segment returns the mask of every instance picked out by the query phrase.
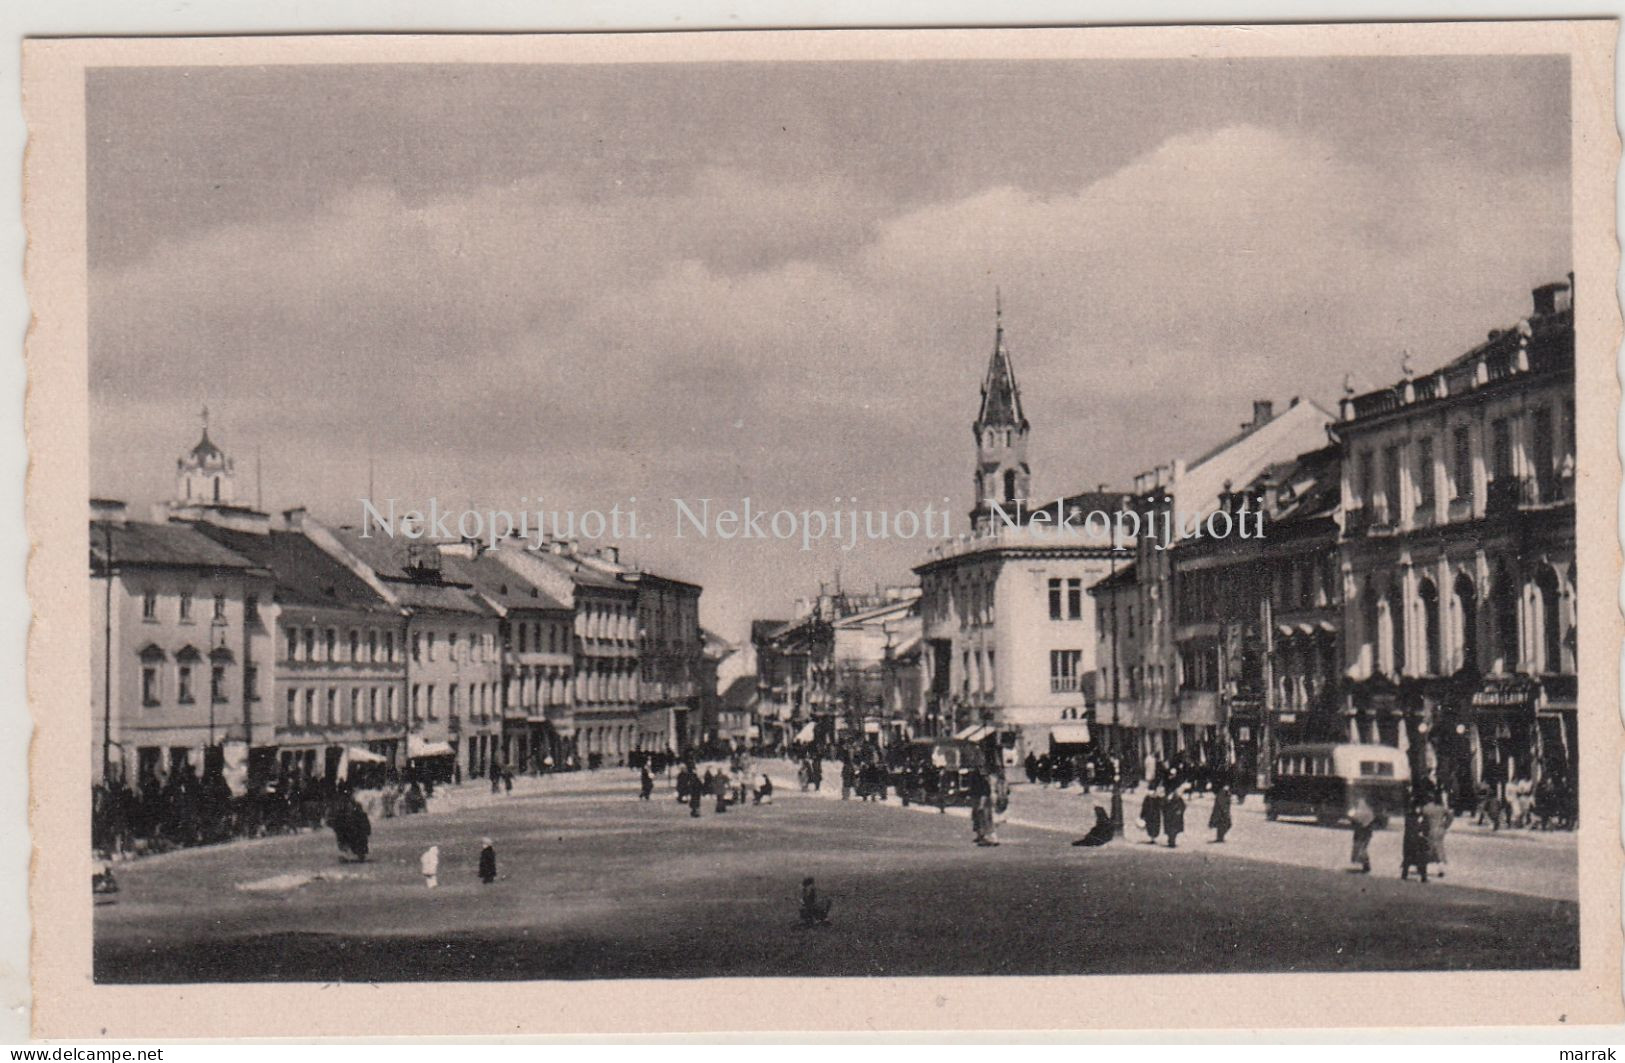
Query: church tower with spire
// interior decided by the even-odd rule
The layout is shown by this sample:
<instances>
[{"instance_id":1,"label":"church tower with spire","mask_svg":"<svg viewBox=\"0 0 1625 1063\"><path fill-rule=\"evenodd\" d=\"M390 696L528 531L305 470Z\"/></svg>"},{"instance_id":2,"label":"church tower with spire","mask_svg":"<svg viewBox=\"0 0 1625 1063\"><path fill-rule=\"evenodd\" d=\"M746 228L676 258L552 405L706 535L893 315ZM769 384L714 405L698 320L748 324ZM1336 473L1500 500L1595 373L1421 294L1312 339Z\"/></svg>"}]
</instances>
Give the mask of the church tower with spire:
<instances>
[{"instance_id":1,"label":"church tower with spire","mask_svg":"<svg viewBox=\"0 0 1625 1063\"><path fill-rule=\"evenodd\" d=\"M175 497L172 505L180 507L215 506L229 506L235 503L235 486L234 463L210 440L208 428L209 414L206 406L202 412L202 435L200 441L188 452L177 459Z\"/></svg>"},{"instance_id":2,"label":"church tower with spire","mask_svg":"<svg viewBox=\"0 0 1625 1063\"><path fill-rule=\"evenodd\" d=\"M1015 507L1018 502L1025 506L1029 504L1030 468L1027 462L1027 444L1030 426L1025 416L1009 350L1006 345L1002 317L1002 299L996 298L996 320L995 343L981 391L980 409L972 427L976 445L975 499L970 515L973 528L979 533L992 527L1002 519L993 511L990 500L998 503L1016 521Z\"/></svg>"}]
</instances>

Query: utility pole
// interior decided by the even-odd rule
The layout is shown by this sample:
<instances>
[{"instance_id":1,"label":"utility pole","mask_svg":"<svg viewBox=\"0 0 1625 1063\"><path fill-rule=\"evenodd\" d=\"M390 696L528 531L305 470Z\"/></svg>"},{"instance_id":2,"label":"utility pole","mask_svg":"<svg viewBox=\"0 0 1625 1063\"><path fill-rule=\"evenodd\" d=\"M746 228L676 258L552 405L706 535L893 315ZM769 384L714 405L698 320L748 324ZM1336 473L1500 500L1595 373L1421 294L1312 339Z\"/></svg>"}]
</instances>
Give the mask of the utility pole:
<instances>
[{"instance_id":1,"label":"utility pole","mask_svg":"<svg viewBox=\"0 0 1625 1063\"><path fill-rule=\"evenodd\" d=\"M111 668L112 652L111 643L112 613L113 547L111 521L104 520L102 524L104 544L104 706L102 757L102 772L104 784L112 785L111 757Z\"/></svg>"}]
</instances>

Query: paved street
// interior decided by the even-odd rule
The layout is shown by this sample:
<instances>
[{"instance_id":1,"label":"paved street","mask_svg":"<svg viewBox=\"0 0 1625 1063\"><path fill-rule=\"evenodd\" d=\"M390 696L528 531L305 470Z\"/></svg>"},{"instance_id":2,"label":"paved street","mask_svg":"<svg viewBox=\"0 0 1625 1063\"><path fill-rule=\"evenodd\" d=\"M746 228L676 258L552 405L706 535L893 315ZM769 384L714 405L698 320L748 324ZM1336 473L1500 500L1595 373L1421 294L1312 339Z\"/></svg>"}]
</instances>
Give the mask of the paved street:
<instances>
[{"instance_id":1,"label":"paved street","mask_svg":"<svg viewBox=\"0 0 1625 1063\"><path fill-rule=\"evenodd\" d=\"M493 798L469 787L429 815L376 822L372 862L341 864L330 831L168 854L119 867L122 892L97 910L96 973L102 981L491 979L628 977L1143 973L1173 971L1411 969L1573 966L1578 959L1573 836L1452 836L1448 878L1425 885L1397 880L1397 832L1381 832L1372 852L1380 872L1366 877L1345 871L1347 832L1288 823L1267 824L1250 801L1226 846L1206 845L1206 805L1193 806L1179 850L1121 843L1090 851L1065 845L1092 818L1079 792L1018 786L998 849L975 849L964 817L927 811L795 793L791 769L775 766L777 803L691 819L663 784L658 801L638 803L635 776L621 771L522 782L516 793ZM810 873L835 899L832 927L803 930L796 921L799 880ZM502 879L487 888L474 875L481 835L496 841ZM441 889L424 888L417 857L430 843L441 846Z\"/></svg>"}]
</instances>

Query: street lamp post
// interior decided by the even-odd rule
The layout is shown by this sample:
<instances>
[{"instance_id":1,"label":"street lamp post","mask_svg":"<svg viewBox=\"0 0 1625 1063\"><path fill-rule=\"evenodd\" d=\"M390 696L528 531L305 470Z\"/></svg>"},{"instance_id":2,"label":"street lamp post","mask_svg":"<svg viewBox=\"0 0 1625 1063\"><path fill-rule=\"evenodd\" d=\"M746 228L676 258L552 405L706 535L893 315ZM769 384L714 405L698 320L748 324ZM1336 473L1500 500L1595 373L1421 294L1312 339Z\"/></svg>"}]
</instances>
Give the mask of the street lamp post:
<instances>
[{"instance_id":1,"label":"street lamp post","mask_svg":"<svg viewBox=\"0 0 1625 1063\"><path fill-rule=\"evenodd\" d=\"M111 757L111 657L112 583L114 574L113 561L113 547L111 521L104 520L102 524L104 548L104 699L102 758L102 774L104 783L111 785L112 780Z\"/></svg>"},{"instance_id":2,"label":"street lamp post","mask_svg":"<svg viewBox=\"0 0 1625 1063\"><path fill-rule=\"evenodd\" d=\"M1114 533L1110 556L1110 572L1108 584L1111 589L1108 597L1111 607L1111 643L1112 743L1117 762L1114 767L1110 817L1115 837L1124 834L1124 816L1121 787L1122 775L1122 762L1121 741L1119 728L1120 672L1118 633L1118 605L1116 599L1117 589L1115 585L1116 564L1121 548L1116 542Z\"/></svg>"}]
</instances>

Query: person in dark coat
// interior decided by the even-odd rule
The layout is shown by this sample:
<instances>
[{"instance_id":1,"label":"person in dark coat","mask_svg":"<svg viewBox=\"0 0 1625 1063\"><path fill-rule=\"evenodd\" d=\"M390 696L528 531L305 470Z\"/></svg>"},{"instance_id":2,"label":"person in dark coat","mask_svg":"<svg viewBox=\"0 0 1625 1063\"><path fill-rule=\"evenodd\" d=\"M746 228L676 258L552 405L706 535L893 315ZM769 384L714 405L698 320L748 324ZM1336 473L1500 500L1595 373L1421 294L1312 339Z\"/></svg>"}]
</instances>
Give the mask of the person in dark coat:
<instances>
[{"instance_id":1,"label":"person in dark coat","mask_svg":"<svg viewBox=\"0 0 1625 1063\"><path fill-rule=\"evenodd\" d=\"M704 783L690 770L691 776L687 791L687 797L691 818L699 818L701 814L700 808L704 793Z\"/></svg>"},{"instance_id":2,"label":"person in dark coat","mask_svg":"<svg viewBox=\"0 0 1625 1063\"><path fill-rule=\"evenodd\" d=\"M346 797L330 817L330 824L334 832L341 855L362 862L366 861L370 843L370 819L353 797Z\"/></svg>"},{"instance_id":3,"label":"person in dark coat","mask_svg":"<svg viewBox=\"0 0 1625 1063\"><path fill-rule=\"evenodd\" d=\"M1169 790L1163 804L1163 829L1167 836L1169 849L1176 847L1177 836L1184 831L1184 822L1185 802L1179 788L1175 787Z\"/></svg>"},{"instance_id":4,"label":"person in dark coat","mask_svg":"<svg viewBox=\"0 0 1625 1063\"><path fill-rule=\"evenodd\" d=\"M478 865L478 874L482 883L488 885L494 882L497 876L497 864L493 841L489 837L481 839L482 845Z\"/></svg>"},{"instance_id":5,"label":"person in dark coat","mask_svg":"<svg viewBox=\"0 0 1625 1063\"><path fill-rule=\"evenodd\" d=\"M1428 879L1428 862L1430 853L1426 824L1419 805L1413 805L1406 813L1402 846L1402 856L1401 879L1408 879L1410 870L1414 868L1418 871L1421 882L1426 883Z\"/></svg>"},{"instance_id":6,"label":"person in dark coat","mask_svg":"<svg viewBox=\"0 0 1625 1063\"><path fill-rule=\"evenodd\" d=\"M843 761L840 774L841 778L841 800L849 800L856 783L856 770L851 760L847 759Z\"/></svg>"},{"instance_id":7,"label":"person in dark coat","mask_svg":"<svg viewBox=\"0 0 1625 1063\"><path fill-rule=\"evenodd\" d=\"M1224 843L1226 835L1232 826L1231 803L1231 793L1228 785L1220 780L1214 794L1214 803L1209 819L1209 827L1216 831L1215 843Z\"/></svg>"},{"instance_id":8,"label":"person in dark coat","mask_svg":"<svg viewBox=\"0 0 1625 1063\"><path fill-rule=\"evenodd\" d=\"M654 779L646 762L640 769L640 788L639 799L645 801L650 800L654 787Z\"/></svg>"},{"instance_id":9,"label":"person in dark coat","mask_svg":"<svg viewBox=\"0 0 1625 1063\"><path fill-rule=\"evenodd\" d=\"M1098 847L1107 844L1115 835L1110 817L1104 808L1096 806L1094 810L1096 819L1094 824L1088 833L1082 838L1071 843L1075 847Z\"/></svg>"},{"instance_id":10,"label":"person in dark coat","mask_svg":"<svg viewBox=\"0 0 1625 1063\"><path fill-rule=\"evenodd\" d=\"M802 926L829 925L829 915L832 905L832 898L818 894L813 877L805 877L801 889L800 917Z\"/></svg>"},{"instance_id":11,"label":"person in dark coat","mask_svg":"<svg viewBox=\"0 0 1625 1063\"><path fill-rule=\"evenodd\" d=\"M1144 825L1149 837L1148 844L1155 844L1158 837L1161 832L1163 808L1163 799L1154 787L1149 789L1143 799L1139 817Z\"/></svg>"}]
</instances>

